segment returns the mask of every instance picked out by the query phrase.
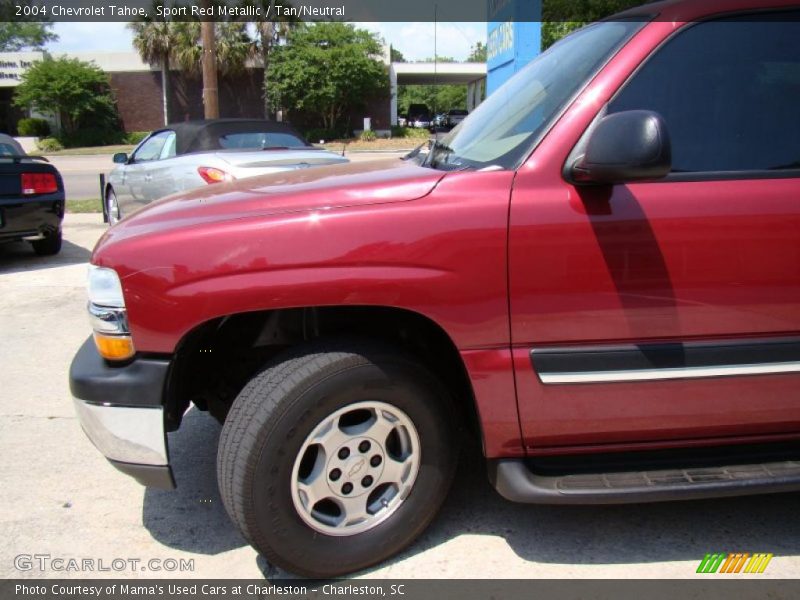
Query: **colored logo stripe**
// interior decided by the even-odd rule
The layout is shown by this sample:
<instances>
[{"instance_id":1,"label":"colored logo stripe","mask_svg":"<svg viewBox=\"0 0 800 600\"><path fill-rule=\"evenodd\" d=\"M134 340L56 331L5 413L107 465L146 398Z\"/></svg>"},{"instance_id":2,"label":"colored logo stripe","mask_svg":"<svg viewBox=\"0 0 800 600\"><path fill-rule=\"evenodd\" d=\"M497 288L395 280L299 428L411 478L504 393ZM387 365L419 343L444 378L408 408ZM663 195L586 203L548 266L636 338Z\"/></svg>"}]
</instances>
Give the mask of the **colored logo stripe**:
<instances>
[{"instance_id":1,"label":"colored logo stripe","mask_svg":"<svg viewBox=\"0 0 800 600\"><path fill-rule=\"evenodd\" d=\"M714 554L706 554L700 564L697 570L698 573L716 573L726 555L719 553Z\"/></svg>"},{"instance_id":2,"label":"colored logo stripe","mask_svg":"<svg viewBox=\"0 0 800 600\"><path fill-rule=\"evenodd\" d=\"M749 553L709 553L704 556L695 572L704 574L717 573L723 574L746 573L755 574L764 572L774 555L771 553L756 553L751 556Z\"/></svg>"},{"instance_id":3,"label":"colored logo stripe","mask_svg":"<svg viewBox=\"0 0 800 600\"><path fill-rule=\"evenodd\" d=\"M744 573L763 573L774 555L771 553L762 553L760 554L754 554L752 558L745 568Z\"/></svg>"},{"instance_id":4,"label":"colored logo stripe","mask_svg":"<svg viewBox=\"0 0 800 600\"><path fill-rule=\"evenodd\" d=\"M730 553L722 566L720 573L739 573L749 557L749 553Z\"/></svg>"}]
</instances>

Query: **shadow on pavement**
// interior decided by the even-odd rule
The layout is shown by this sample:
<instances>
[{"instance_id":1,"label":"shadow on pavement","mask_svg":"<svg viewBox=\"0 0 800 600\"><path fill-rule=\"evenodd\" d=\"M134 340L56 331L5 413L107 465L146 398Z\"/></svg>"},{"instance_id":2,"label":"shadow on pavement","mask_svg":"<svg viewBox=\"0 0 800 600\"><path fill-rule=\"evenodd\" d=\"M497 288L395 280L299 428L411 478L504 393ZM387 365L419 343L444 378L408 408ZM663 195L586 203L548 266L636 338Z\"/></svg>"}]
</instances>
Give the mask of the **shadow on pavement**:
<instances>
[{"instance_id":1,"label":"shadow on pavement","mask_svg":"<svg viewBox=\"0 0 800 600\"><path fill-rule=\"evenodd\" d=\"M35 254L30 243L26 242L15 242L0 244L0 274L34 271L88 262L91 256L91 251L83 247L70 242L64 239L60 253L54 256L48 256L40 257Z\"/></svg>"},{"instance_id":2,"label":"shadow on pavement","mask_svg":"<svg viewBox=\"0 0 800 600\"><path fill-rule=\"evenodd\" d=\"M481 536L502 537L521 559L540 563L597 565L700 560L706 552L773 552L776 556L800 554L800 520L796 519L800 494L783 494L711 500L611 506L545 506L514 504L501 498L489 484L482 456L477 448L464 449L454 485L438 517L423 536L398 556L373 568L383 568L463 535L476 536L471 546L474 552L481 552ZM170 449L179 488L174 493L148 489L145 495L143 522L156 540L170 547L202 554L216 554L246 545L223 509L217 488L215 465L220 426L208 415L193 409L185 418L180 431L170 435ZM257 566L266 578L293 577L258 557Z\"/></svg>"},{"instance_id":3,"label":"shadow on pavement","mask_svg":"<svg viewBox=\"0 0 800 600\"><path fill-rule=\"evenodd\" d=\"M143 524L157 541L171 548L207 555L215 555L247 545L227 515L219 494L216 476L216 453L221 426L209 415L194 408L185 415L180 430L169 435L169 445L170 459L178 486L176 490L169 491L146 488L143 505Z\"/></svg>"},{"instance_id":4,"label":"shadow on pavement","mask_svg":"<svg viewBox=\"0 0 800 600\"><path fill-rule=\"evenodd\" d=\"M553 506L517 504L506 501L490 486L479 450L472 449L463 453L455 484L438 517L424 535L409 549L396 558L396 562L463 534L502 537L516 554L524 560L547 563L595 565L700 560L708 552L773 552L776 556L800 554L800 521L796 517L800 494L795 493L708 500L608 506ZM474 550L480 552L480 538L476 538Z\"/></svg>"}]
</instances>

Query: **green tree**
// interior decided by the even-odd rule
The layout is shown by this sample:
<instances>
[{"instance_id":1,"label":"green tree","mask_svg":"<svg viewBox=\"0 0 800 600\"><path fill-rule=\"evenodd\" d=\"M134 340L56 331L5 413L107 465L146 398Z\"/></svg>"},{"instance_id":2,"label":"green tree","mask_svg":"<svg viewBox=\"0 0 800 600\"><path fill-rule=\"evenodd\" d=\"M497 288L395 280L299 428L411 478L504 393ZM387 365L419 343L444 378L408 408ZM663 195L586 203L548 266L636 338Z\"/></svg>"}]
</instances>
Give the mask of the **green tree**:
<instances>
[{"instance_id":1,"label":"green tree","mask_svg":"<svg viewBox=\"0 0 800 600\"><path fill-rule=\"evenodd\" d=\"M401 114L406 113L410 104L425 104L433 113L437 113L454 109L466 109L466 86L446 84L447 85L408 85L400 86L398 93L398 109ZM421 62L456 63L455 58L445 56L436 58L430 57L426 58Z\"/></svg>"},{"instance_id":2,"label":"green tree","mask_svg":"<svg viewBox=\"0 0 800 600\"><path fill-rule=\"evenodd\" d=\"M621 11L642 4L642 0L543 0L542 11L542 49L545 50L558 41L573 31L582 27L591 22L599 20Z\"/></svg>"},{"instance_id":3,"label":"green tree","mask_svg":"<svg viewBox=\"0 0 800 600\"><path fill-rule=\"evenodd\" d=\"M255 42L255 53L260 58L264 73L263 94L265 118L271 118L271 109L267 92L269 84L272 49L285 41L291 29L295 27L299 21L296 17L280 21L264 19L252 23L256 33ZM242 6L259 8L262 15L275 15L276 0L241 0ZM289 1L281 0L280 4L285 8L291 5Z\"/></svg>"},{"instance_id":4,"label":"green tree","mask_svg":"<svg viewBox=\"0 0 800 600\"><path fill-rule=\"evenodd\" d=\"M470 52L467 59L467 62L486 62L487 58L487 50L486 45L482 42L478 41L471 47Z\"/></svg>"},{"instance_id":5,"label":"green tree","mask_svg":"<svg viewBox=\"0 0 800 600\"><path fill-rule=\"evenodd\" d=\"M95 64L65 57L57 58L47 57L43 60L35 63L24 73L20 84L15 90L14 102L17 106L51 112L60 116L63 132L67 135L73 135L83 124L98 128L109 124L115 119L116 111L106 74Z\"/></svg>"},{"instance_id":6,"label":"green tree","mask_svg":"<svg viewBox=\"0 0 800 600\"><path fill-rule=\"evenodd\" d=\"M171 93L170 63L176 50L178 39L175 23L168 21L143 20L127 24L129 29L133 32L133 45L144 62L159 66L161 71L163 116L165 126L170 122L170 114L169 101Z\"/></svg>"},{"instance_id":7,"label":"green tree","mask_svg":"<svg viewBox=\"0 0 800 600\"><path fill-rule=\"evenodd\" d=\"M58 36L51 31L52 23L22 22L16 21L14 22L0 22L0 51L5 52L16 52L26 50L42 50L47 43L58 40Z\"/></svg>"},{"instance_id":8,"label":"green tree","mask_svg":"<svg viewBox=\"0 0 800 600\"><path fill-rule=\"evenodd\" d=\"M246 23L238 22L219 22L215 23L217 67L221 74L234 74L243 72L246 68L248 60L254 57L256 49L255 43L248 32ZM180 67L192 75L200 74L202 70L202 62L203 50L201 40L201 26L199 21L175 22L176 38L174 57Z\"/></svg>"},{"instance_id":9,"label":"green tree","mask_svg":"<svg viewBox=\"0 0 800 600\"><path fill-rule=\"evenodd\" d=\"M404 63L407 62L403 54L398 50L393 47L390 47L390 58L392 62Z\"/></svg>"},{"instance_id":10,"label":"green tree","mask_svg":"<svg viewBox=\"0 0 800 600\"><path fill-rule=\"evenodd\" d=\"M323 127L331 130L343 125L342 120L349 109L365 105L368 100L386 92L388 87L388 75L385 65L381 62L382 45L373 33L341 22L320 22L313 24L301 24L290 33L286 44L274 49L275 54L271 71L271 83L266 91L273 106L280 106L289 110L304 110L318 115Z\"/></svg>"},{"instance_id":11,"label":"green tree","mask_svg":"<svg viewBox=\"0 0 800 600\"><path fill-rule=\"evenodd\" d=\"M425 104L432 111L436 113L456 109L466 109L466 85L405 85L398 88L398 110L400 114L405 114L411 104Z\"/></svg>"}]
</instances>

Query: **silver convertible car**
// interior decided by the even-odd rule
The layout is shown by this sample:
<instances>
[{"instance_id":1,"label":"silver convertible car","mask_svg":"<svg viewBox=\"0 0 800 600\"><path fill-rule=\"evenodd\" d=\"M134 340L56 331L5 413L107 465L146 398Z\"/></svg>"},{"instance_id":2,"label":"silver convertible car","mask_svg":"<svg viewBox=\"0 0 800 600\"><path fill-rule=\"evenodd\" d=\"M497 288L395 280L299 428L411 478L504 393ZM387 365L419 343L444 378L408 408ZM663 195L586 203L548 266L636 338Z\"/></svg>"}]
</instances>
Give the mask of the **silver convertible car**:
<instances>
[{"instance_id":1,"label":"silver convertible car","mask_svg":"<svg viewBox=\"0 0 800 600\"><path fill-rule=\"evenodd\" d=\"M350 162L338 154L314 147L305 141L299 133L286 123L262 120L234 119L218 119L203 121L189 121L174 124L152 133L137 146L129 157L126 153L114 154L113 161L119 165L109 174L104 195L105 208L111 225L147 204L170 194L206 185L284 171Z\"/></svg>"}]
</instances>

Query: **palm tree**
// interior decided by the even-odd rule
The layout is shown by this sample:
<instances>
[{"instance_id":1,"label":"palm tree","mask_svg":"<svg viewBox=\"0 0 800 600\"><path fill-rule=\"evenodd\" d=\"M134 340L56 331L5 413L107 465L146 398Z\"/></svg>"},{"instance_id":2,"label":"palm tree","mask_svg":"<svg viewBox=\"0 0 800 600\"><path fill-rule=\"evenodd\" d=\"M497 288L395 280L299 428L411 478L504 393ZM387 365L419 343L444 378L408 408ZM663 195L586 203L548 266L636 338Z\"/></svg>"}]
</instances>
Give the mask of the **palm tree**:
<instances>
[{"instance_id":1,"label":"palm tree","mask_svg":"<svg viewBox=\"0 0 800 600\"><path fill-rule=\"evenodd\" d=\"M240 73L246 69L247 63L255 54L255 46L247 31L246 23L234 22L219 22L215 24L217 65L221 74L233 74ZM201 24L197 21L175 23L176 37L174 56L176 61L183 69L191 74L199 74L202 67L202 58L203 52L201 40Z\"/></svg>"},{"instance_id":2,"label":"palm tree","mask_svg":"<svg viewBox=\"0 0 800 600\"><path fill-rule=\"evenodd\" d=\"M287 37L290 30L298 24L300 18L292 17L283 21L274 21L266 19L259 20L254 23L257 34L255 42L257 53L260 57L264 72L263 94L265 118L270 119L271 110L267 93L271 50ZM246 7L250 6L260 9L260 15L274 15L276 0L241 0L241 4ZM284 8L291 7L291 2L284 0L280 3Z\"/></svg>"},{"instance_id":3,"label":"palm tree","mask_svg":"<svg viewBox=\"0 0 800 600\"><path fill-rule=\"evenodd\" d=\"M256 27L259 33L259 38L257 43L259 52L263 66L264 73L263 80L263 95L265 106L265 117L270 119L271 109L267 89L269 85L269 72L271 53L273 48L288 38L289 32L299 24L299 19L289 21L273 22L261 21L256 23ZM270 0L274 3L275 0Z\"/></svg>"},{"instance_id":4,"label":"palm tree","mask_svg":"<svg viewBox=\"0 0 800 600\"><path fill-rule=\"evenodd\" d=\"M134 34L133 44L143 61L160 67L162 80L162 93L164 124L166 125L170 122L169 99L171 95L170 62L176 48L177 37L175 23L167 21L142 20L127 24L129 28Z\"/></svg>"}]
</instances>

